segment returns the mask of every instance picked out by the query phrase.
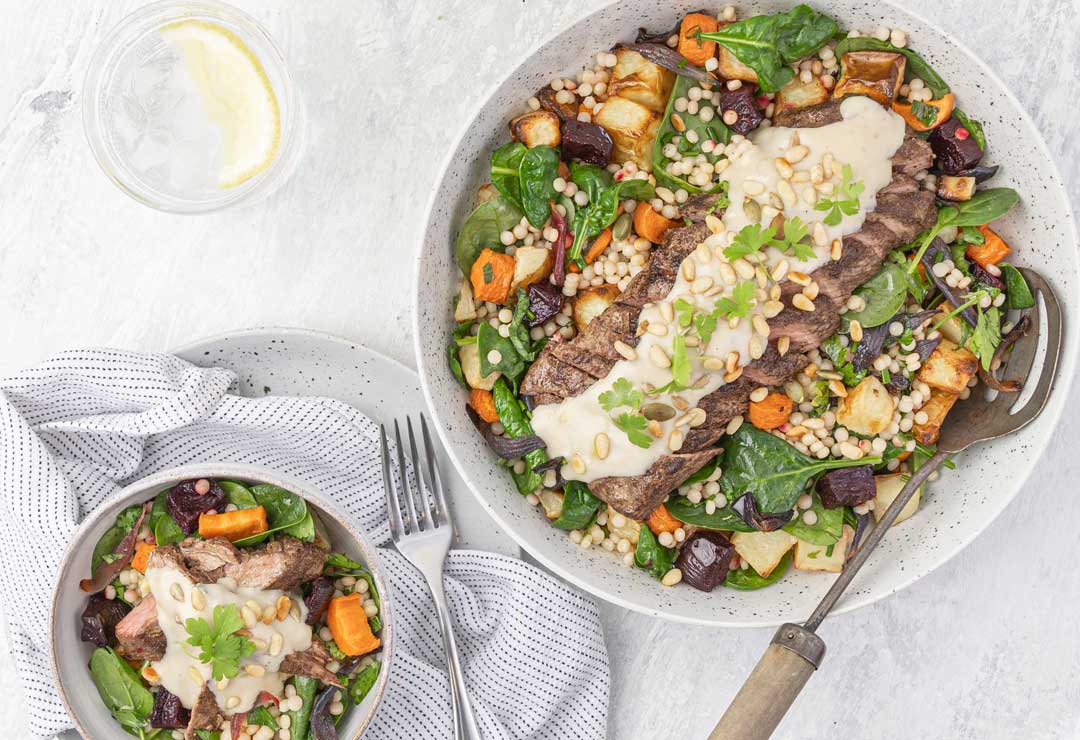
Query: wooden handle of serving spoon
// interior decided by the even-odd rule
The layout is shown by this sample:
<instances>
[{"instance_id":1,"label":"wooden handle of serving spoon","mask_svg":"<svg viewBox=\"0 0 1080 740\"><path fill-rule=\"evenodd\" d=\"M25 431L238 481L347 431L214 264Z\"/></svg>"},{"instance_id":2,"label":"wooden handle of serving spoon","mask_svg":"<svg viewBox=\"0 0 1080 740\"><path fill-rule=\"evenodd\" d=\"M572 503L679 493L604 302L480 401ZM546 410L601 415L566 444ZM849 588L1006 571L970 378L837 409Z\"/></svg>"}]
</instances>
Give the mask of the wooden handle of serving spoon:
<instances>
[{"instance_id":1,"label":"wooden handle of serving spoon","mask_svg":"<svg viewBox=\"0 0 1080 740\"><path fill-rule=\"evenodd\" d=\"M795 624L783 624L777 632L768 648L710 735L708 740L767 740L783 718L825 655L825 644L817 635Z\"/></svg>"}]
</instances>

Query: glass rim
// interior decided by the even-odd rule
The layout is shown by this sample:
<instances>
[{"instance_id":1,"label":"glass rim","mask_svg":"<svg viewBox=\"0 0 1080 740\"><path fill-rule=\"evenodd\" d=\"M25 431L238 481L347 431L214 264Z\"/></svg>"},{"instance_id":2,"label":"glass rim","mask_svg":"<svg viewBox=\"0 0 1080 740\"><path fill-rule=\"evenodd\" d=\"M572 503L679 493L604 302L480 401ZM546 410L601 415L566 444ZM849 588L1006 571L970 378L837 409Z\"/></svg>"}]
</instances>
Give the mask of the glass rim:
<instances>
[{"instance_id":1,"label":"glass rim","mask_svg":"<svg viewBox=\"0 0 1080 740\"><path fill-rule=\"evenodd\" d=\"M232 5L216 0L157 0L126 15L105 35L92 56L83 83L82 117L84 133L94 157L104 174L121 190L138 202L161 211L182 214L208 213L259 200L271 194L291 175L302 152L305 121L302 98L280 48L266 29L257 19ZM278 153L266 170L238 186L222 190L222 197L203 200L189 200L164 194L132 177L125 177L125 168L114 147L107 143L103 131L101 98L104 85L115 72L115 64L120 54L132 43L168 23L191 18L204 18L233 26L256 43L260 64L266 64L265 53L280 80L281 89L274 91L283 99L279 104L281 133Z\"/></svg>"}]
</instances>

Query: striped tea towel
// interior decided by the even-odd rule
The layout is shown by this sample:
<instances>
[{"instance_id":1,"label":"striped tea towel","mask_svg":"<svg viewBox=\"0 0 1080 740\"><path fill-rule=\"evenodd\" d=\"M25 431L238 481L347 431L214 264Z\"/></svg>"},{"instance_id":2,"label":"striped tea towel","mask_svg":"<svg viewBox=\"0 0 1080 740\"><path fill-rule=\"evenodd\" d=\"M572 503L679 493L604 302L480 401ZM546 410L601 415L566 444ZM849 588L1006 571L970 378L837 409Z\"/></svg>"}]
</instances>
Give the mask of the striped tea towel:
<instances>
[{"instance_id":1,"label":"striped tea towel","mask_svg":"<svg viewBox=\"0 0 1080 740\"><path fill-rule=\"evenodd\" d=\"M31 733L46 738L72 726L56 691L49 661L49 610L59 559L81 519L131 482L161 469L198 462L224 462L262 465L306 481L337 502L380 545L388 545L376 425L350 406L331 399L282 397L244 398L229 394L236 380L231 370L199 368L172 356L100 349L68 352L0 383L0 554L2 599L13 655L26 695ZM596 604L544 573L517 560L485 552L453 551L447 563L447 589L465 665L466 682L486 740L604 738L609 686L608 661ZM396 605L397 644L387 692L366 737L381 740L443 740L452 736L449 688L435 611L420 575L390 548L380 551Z\"/></svg>"}]
</instances>

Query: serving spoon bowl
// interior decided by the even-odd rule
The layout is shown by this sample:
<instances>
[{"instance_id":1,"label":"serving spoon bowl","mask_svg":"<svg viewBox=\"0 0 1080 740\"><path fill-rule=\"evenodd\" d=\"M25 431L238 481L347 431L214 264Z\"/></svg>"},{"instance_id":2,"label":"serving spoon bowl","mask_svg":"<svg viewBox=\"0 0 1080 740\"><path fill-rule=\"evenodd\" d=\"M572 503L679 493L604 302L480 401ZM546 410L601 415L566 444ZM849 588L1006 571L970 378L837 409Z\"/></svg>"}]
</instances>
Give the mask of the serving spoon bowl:
<instances>
[{"instance_id":1,"label":"serving spoon bowl","mask_svg":"<svg viewBox=\"0 0 1080 740\"><path fill-rule=\"evenodd\" d=\"M948 457L980 442L1011 434L1035 420L1049 399L1061 350L1063 323L1061 307L1048 282L1032 269L1020 268L1034 295L1036 306L1024 310L1016 325L1017 337L1001 370L1010 377L996 378L1003 387L1014 383L1017 391L994 391L977 385L971 397L957 404L945 419L935 453L915 471L872 531L859 543L842 571L804 625L783 624L712 733L708 740L765 740L769 738L824 657L827 646L815 632L921 485ZM1027 382L1040 351L1043 359L1036 383Z\"/></svg>"}]
</instances>

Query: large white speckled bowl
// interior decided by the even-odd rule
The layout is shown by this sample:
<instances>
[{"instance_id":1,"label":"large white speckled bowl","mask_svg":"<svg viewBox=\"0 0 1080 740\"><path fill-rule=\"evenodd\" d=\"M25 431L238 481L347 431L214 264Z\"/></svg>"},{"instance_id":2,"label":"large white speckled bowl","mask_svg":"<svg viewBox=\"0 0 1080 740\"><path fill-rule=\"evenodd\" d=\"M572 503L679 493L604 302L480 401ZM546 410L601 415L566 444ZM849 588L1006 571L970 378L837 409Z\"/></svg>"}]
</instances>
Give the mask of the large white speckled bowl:
<instances>
[{"instance_id":1,"label":"large white speckled bowl","mask_svg":"<svg viewBox=\"0 0 1080 740\"><path fill-rule=\"evenodd\" d=\"M183 480L202 478L222 478L250 484L266 483L285 488L303 498L324 526L334 549L365 565L372 572L381 600L382 630L379 635L382 644L380 658L382 665L376 683L360 705L350 707L338 728L341 740L358 740L370 723L384 693L392 663L394 628L393 598L382 575L377 550L335 503L304 483L261 467L228 463L224 464L194 464L159 471L128 486L106 504L101 505L80 525L61 562L60 575L55 588L50 622L52 665L62 699L80 734L86 738L118 740L130 737L113 718L100 697L87 666L94 646L80 640L80 617L88 597L79 587L80 580L87 577L91 553L98 540L113 523L117 514L126 507L152 499L157 493Z\"/></svg>"},{"instance_id":2,"label":"large white speckled bowl","mask_svg":"<svg viewBox=\"0 0 1080 740\"><path fill-rule=\"evenodd\" d=\"M675 620L722 626L763 626L806 617L833 580L827 576L792 571L774 586L754 593L720 588L709 595L689 587L664 588L643 571L622 567L609 553L599 550L581 551L523 500L465 415L466 392L454 381L446 362L447 339L453 324L449 308L460 276L452 258L455 235L474 204L476 188L486 180L490 151L508 139L506 121L523 110L524 101L555 76L573 75L594 54L621 40L632 40L639 26L655 30L672 27L681 14L701 7L701 0L657 3L653 0L624 0L593 13L546 41L505 79L479 109L450 155L433 198L417 263L414 326L418 366L428 400L449 455L480 500L505 529L541 563L583 589L628 608ZM998 224L1002 235L1016 248L1015 262L1040 270L1052 282L1068 319L1078 314L1078 266L1076 229L1060 176L1037 129L999 79L944 29L937 29L908 12L885 3L832 0L812 4L847 27L870 31L880 25L907 29L911 43L951 85L968 114L984 122L991 149L986 160L1004 166L994 183L1019 189L1023 202ZM1076 372L1077 332L1069 323L1055 391L1041 417L1017 435L967 451L924 498L919 514L889 534L837 607L843 613L897 592L945 562L980 533L1021 489L1063 410L1068 384ZM768 1L740 3L740 16L784 10L794 3Z\"/></svg>"}]
</instances>

